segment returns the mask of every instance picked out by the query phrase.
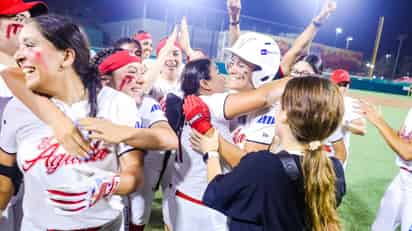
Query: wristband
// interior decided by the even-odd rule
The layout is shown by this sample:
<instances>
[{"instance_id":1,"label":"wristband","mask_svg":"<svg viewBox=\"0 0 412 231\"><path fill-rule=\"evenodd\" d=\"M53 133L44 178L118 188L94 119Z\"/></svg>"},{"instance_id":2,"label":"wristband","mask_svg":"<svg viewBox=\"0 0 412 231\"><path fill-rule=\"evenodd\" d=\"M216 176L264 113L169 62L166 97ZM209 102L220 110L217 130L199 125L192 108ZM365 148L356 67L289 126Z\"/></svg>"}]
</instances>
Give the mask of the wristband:
<instances>
[{"instance_id":1,"label":"wristband","mask_svg":"<svg viewBox=\"0 0 412 231\"><path fill-rule=\"evenodd\" d=\"M239 19L238 21L232 22L230 22L231 27L232 26L236 26L240 24L240 23Z\"/></svg>"},{"instance_id":2,"label":"wristband","mask_svg":"<svg viewBox=\"0 0 412 231\"><path fill-rule=\"evenodd\" d=\"M317 28L319 28L324 24L316 20L312 20L312 24Z\"/></svg>"},{"instance_id":3,"label":"wristband","mask_svg":"<svg viewBox=\"0 0 412 231\"><path fill-rule=\"evenodd\" d=\"M209 151L211 152L206 152L203 157L203 161L206 163L210 158L219 158L219 153L215 151Z\"/></svg>"}]
</instances>

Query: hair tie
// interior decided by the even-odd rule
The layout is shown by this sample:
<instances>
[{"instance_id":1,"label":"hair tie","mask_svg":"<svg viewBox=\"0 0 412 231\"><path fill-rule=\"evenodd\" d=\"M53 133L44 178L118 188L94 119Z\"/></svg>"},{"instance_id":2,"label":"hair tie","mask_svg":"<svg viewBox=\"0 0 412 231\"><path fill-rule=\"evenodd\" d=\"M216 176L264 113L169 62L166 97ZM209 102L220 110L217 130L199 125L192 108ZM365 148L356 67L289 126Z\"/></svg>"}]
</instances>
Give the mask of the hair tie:
<instances>
[{"instance_id":1,"label":"hair tie","mask_svg":"<svg viewBox=\"0 0 412 231\"><path fill-rule=\"evenodd\" d=\"M311 151L315 151L319 149L322 144L321 142L317 140L318 141L313 141L309 142L309 150Z\"/></svg>"}]
</instances>

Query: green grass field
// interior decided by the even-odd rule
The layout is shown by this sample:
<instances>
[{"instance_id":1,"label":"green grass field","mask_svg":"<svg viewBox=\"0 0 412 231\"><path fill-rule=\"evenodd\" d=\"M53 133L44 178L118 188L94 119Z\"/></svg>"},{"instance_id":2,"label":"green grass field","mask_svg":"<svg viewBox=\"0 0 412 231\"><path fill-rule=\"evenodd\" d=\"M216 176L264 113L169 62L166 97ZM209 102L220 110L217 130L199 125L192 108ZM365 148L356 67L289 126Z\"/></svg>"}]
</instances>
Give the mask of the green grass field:
<instances>
[{"instance_id":1,"label":"green grass field","mask_svg":"<svg viewBox=\"0 0 412 231\"><path fill-rule=\"evenodd\" d=\"M369 230L379 206L380 200L386 188L397 173L399 171L395 164L395 155L388 147L375 128L368 124L368 133L365 137L355 136L351 137L350 155L348 165L346 172L347 190L346 196L339 210L344 226L344 230L351 231L365 231ZM384 107L382 109L384 117L392 127L398 129L401 125L407 113L407 109ZM159 193L153 205L153 210L150 224L147 230L156 231L163 230L161 214L161 197ZM397 96L389 96L401 99L405 99L407 97ZM373 94L369 92L361 94Z\"/></svg>"}]
</instances>

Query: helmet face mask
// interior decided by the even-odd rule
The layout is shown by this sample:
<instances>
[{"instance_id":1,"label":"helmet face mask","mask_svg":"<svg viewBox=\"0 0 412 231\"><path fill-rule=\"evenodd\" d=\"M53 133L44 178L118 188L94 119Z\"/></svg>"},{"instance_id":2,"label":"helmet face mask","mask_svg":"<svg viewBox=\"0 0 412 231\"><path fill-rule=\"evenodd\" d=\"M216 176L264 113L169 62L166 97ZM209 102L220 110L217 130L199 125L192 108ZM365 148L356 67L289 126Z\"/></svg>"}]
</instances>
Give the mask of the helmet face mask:
<instances>
[{"instance_id":1,"label":"helmet face mask","mask_svg":"<svg viewBox=\"0 0 412 231\"><path fill-rule=\"evenodd\" d=\"M230 53L239 57L247 62L258 67L253 70L252 79L253 87L257 88L266 83L272 81L279 69L280 63L280 56L281 58L280 50L276 42L271 38L267 36L260 34L252 32L248 32L240 36L232 48L225 49Z\"/></svg>"}]
</instances>

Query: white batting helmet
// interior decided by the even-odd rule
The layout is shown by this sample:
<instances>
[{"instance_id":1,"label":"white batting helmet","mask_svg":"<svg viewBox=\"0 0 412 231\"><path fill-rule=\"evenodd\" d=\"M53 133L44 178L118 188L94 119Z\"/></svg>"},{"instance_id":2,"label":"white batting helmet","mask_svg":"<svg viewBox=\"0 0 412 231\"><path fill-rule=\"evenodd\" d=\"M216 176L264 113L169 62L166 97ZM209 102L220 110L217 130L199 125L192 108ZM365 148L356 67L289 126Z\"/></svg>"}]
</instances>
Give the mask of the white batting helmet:
<instances>
[{"instance_id":1,"label":"white batting helmet","mask_svg":"<svg viewBox=\"0 0 412 231\"><path fill-rule=\"evenodd\" d=\"M279 69L281 55L280 50L275 40L265 35L252 32L248 32L240 36L233 46L232 48L226 48L225 51L229 52L259 67L253 72L252 79L253 84L255 88L273 80Z\"/></svg>"}]
</instances>

